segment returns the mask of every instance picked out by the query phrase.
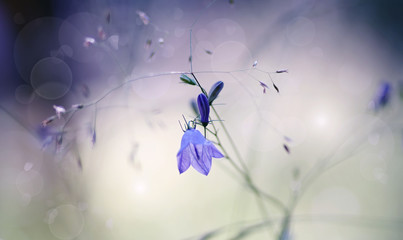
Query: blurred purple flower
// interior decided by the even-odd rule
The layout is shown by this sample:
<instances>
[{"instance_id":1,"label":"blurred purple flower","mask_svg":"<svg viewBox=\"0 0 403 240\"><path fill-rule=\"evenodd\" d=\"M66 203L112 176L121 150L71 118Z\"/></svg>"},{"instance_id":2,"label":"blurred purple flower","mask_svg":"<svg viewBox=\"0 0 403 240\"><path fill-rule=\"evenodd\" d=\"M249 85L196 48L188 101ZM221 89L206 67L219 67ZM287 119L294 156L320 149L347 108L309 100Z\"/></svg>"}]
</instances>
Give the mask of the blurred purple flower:
<instances>
[{"instance_id":1,"label":"blurred purple flower","mask_svg":"<svg viewBox=\"0 0 403 240\"><path fill-rule=\"evenodd\" d=\"M76 110L84 108L84 105L82 104L75 104L71 106L71 108Z\"/></svg>"},{"instance_id":2,"label":"blurred purple flower","mask_svg":"<svg viewBox=\"0 0 403 240\"><path fill-rule=\"evenodd\" d=\"M391 84L388 82L384 82L380 84L378 88L377 93L374 100L374 106L375 110L377 110L384 107L389 103L391 91Z\"/></svg>"},{"instance_id":3,"label":"blurred purple flower","mask_svg":"<svg viewBox=\"0 0 403 240\"><path fill-rule=\"evenodd\" d=\"M42 145L41 148L43 150L45 150L49 144L51 144L55 137L55 133L50 131L47 127L39 126L36 129L36 134L38 138Z\"/></svg>"},{"instance_id":4,"label":"blurred purple flower","mask_svg":"<svg viewBox=\"0 0 403 240\"><path fill-rule=\"evenodd\" d=\"M206 96L202 93L198 96L197 100L200 116L200 121L205 128L208 125L209 121L209 115L210 109L209 102Z\"/></svg>"},{"instance_id":5,"label":"blurred purple flower","mask_svg":"<svg viewBox=\"0 0 403 240\"><path fill-rule=\"evenodd\" d=\"M188 129L184 134L181 141L181 147L177 155L177 161L179 172L182 173L186 171L191 165L199 172L207 176L210 171L212 163L212 158L221 158L225 156L214 146L214 144L207 140L198 130L194 129Z\"/></svg>"}]
</instances>

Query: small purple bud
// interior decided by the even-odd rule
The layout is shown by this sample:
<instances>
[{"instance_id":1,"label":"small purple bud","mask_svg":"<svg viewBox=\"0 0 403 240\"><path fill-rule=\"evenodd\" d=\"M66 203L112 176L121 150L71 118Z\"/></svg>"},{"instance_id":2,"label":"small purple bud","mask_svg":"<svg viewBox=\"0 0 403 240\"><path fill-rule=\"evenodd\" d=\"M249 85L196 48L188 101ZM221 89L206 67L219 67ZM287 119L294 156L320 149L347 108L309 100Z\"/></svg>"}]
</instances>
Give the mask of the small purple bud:
<instances>
[{"instance_id":1,"label":"small purple bud","mask_svg":"<svg viewBox=\"0 0 403 240\"><path fill-rule=\"evenodd\" d=\"M269 89L269 87L264 83L260 81L259 82L260 84L263 88L263 93L266 93L266 89Z\"/></svg>"},{"instance_id":2,"label":"small purple bud","mask_svg":"<svg viewBox=\"0 0 403 240\"><path fill-rule=\"evenodd\" d=\"M74 109L78 109L76 110L84 108L84 105L82 104L74 104L74 106L73 104L71 108Z\"/></svg>"},{"instance_id":3,"label":"small purple bud","mask_svg":"<svg viewBox=\"0 0 403 240\"><path fill-rule=\"evenodd\" d=\"M391 84L387 82L383 82L379 87L377 95L375 101L375 107L378 109L382 107L384 107L388 104L390 97L391 88Z\"/></svg>"},{"instance_id":4,"label":"small purple bud","mask_svg":"<svg viewBox=\"0 0 403 240\"><path fill-rule=\"evenodd\" d=\"M290 150L288 146L285 144L283 144L283 146L285 150L288 154L290 154Z\"/></svg>"},{"instance_id":5,"label":"small purple bud","mask_svg":"<svg viewBox=\"0 0 403 240\"><path fill-rule=\"evenodd\" d=\"M205 49L205 51L208 55L212 55L214 53L212 51Z\"/></svg>"},{"instance_id":6,"label":"small purple bud","mask_svg":"<svg viewBox=\"0 0 403 240\"><path fill-rule=\"evenodd\" d=\"M96 132L94 128L92 135L92 145L94 146L96 142Z\"/></svg>"},{"instance_id":7,"label":"small purple bud","mask_svg":"<svg viewBox=\"0 0 403 240\"><path fill-rule=\"evenodd\" d=\"M217 97L223 88L224 87L224 83L221 81L219 81L215 83L211 88L209 94L209 98L208 98L210 106L213 102Z\"/></svg>"},{"instance_id":8,"label":"small purple bud","mask_svg":"<svg viewBox=\"0 0 403 240\"><path fill-rule=\"evenodd\" d=\"M205 127L208 125L209 121L209 115L210 109L209 102L206 96L202 93L198 96L197 100L200 116L200 120L203 126Z\"/></svg>"},{"instance_id":9,"label":"small purple bud","mask_svg":"<svg viewBox=\"0 0 403 240\"><path fill-rule=\"evenodd\" d=\"M273 82L273 86L277 92L278 93L279 93L279 89Z\"/></svg>"}]
</instances>

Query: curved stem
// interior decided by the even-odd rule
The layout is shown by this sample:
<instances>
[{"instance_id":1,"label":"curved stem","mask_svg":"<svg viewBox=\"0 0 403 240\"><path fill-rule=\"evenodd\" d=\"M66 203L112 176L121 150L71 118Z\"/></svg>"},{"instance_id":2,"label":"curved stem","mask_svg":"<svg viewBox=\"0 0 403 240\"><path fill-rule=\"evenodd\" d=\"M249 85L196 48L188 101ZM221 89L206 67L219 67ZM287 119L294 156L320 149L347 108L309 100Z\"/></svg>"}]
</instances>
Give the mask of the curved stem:
<instances>
[{"instance_id":1,"label":"curved stem","mask_svg":"<svg viewBox=\"0 0 403 240\"><path fill-rule=\"evenodd\" d=\"M230 143L230 144L234 151L241 165L245 172L249 174L249 171L240 153L237 148L233 139L229 133L222 120L213 105L211 108L215 114L222 128Z\"/></svg>"},{"instance_id":2,"label":"curved stem","mask_svg":"<svg viewBox=\"0 0 403 240\"><path fill-rule=\"evenodd\" d=\"M221 140L217 134L217 130L213 122L212 124L214 132L209 131L215 136L215 137L220 148L224 153L226 159L228 159L231 165L236 169L238 173L242 176L250 190L260 199L264 198L265 199L275 205L280 209L285 212L288 212L288 210L284 203L275 197L262 191L258 188L256 186L253 182L247 169L245 164L242 170L233 160L229 155L225 148L223 146ZM226 129L224 124L220 121L219 121L224 130L225 133L232 144L231 144L234 149L239 159L240 155L231 137ZM215 109L212 107L218 119L221 119ZM263 203L258 204L264 207ZM242 163L241 159L240 162Z\"/></svg>"}]
</instances>

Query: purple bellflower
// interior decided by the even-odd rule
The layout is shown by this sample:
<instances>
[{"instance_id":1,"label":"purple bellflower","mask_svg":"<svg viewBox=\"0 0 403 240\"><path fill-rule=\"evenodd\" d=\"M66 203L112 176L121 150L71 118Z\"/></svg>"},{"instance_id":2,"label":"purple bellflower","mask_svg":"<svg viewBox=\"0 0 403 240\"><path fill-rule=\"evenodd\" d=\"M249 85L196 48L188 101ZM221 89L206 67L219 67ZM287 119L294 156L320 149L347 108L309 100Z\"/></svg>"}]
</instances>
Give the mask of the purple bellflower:
<instances>
[{"instance_id":1,"label":"purple bellflower","mask_svg":"<svg viewBox=\"0 0 403 240\"><path fill-rule=\"evenodd\" d=\"M186 130L182 138L180 150L177 154L177 161L178 167L180 174L184 172L192 165L196 170L202 174L207 176L209 174L212 164L212 158L221 158L225 156L215 147L213 143L206 139L198 130L190 128Z\"/></svg>"},{"instance_id":2,"label":"purple bellflower","mask_svg":"<svg viewBox=\"0 0 403 240\"><path fill-rule=\"evenodd\" d=\"M198 97L197 100L200 116L200 121L205 128L208 125L209 121L209 117L210 107L209 102L205 94L201 93Z\"/></svg>"}]
</instances>

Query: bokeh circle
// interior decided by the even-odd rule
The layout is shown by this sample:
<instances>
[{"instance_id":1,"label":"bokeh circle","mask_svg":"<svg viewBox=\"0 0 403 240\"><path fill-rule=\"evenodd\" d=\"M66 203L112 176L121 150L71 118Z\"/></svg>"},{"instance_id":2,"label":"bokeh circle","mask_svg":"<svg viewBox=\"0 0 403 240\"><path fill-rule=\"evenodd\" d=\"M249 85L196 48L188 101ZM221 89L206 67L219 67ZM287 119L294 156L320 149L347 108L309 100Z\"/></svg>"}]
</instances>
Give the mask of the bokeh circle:
<instances>
[{"instance_id":1,"label":"bokeh circle","mask_svg":"<svg viewBox=\"0 0 403 240\"><path fill-rule=\"evenodd\" d=\"M61 205L56 208L51 210L48 215L49 220L48 220L50 232L56 237L60 239L65 240L75 239L82 231L84 227L84 218L80 210L76 206L69 204Z\"/></svg>"},{"instance_id":2,"label":"bokeh circle","mask_svg":"<svg viewBox=\"0 0 403 240\"><path fill-rule=\"evenodd\" d=\"M32 69L30 78L32 86L37 94L43 98L52 100L60 98L64 96L69 90L72 84L72 73L70 67L62 60L58 58L53 57L50 57L39 60Z\"/></svg>"}]
</instances>

